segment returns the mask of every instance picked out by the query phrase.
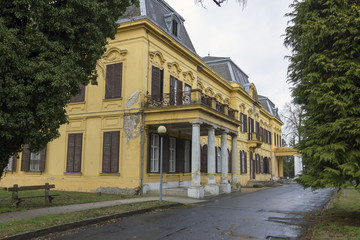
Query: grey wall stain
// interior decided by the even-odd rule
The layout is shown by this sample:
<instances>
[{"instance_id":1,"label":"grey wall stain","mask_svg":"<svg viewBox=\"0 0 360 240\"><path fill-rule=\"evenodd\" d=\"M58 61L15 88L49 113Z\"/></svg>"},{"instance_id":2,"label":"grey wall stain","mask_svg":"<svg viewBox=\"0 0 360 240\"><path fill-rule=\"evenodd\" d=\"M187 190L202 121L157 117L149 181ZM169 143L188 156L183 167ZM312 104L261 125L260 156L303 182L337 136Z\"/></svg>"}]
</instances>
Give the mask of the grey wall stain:
<instances>
[{"instance_id":1,"label":"grey wall stain","mask_svg":"<svg viewBox=\"0 0 360 240\"><path fill-rule=\"evenodd\" d=\"M136 114L128 115L124 116L124 125L123 127L125 131L126 141L127 146L128 144L131 139L135 139L139 137L141 134L141 125L140 127L141 114L137 113Z\"/></svg>"},{"instance_id":2,"label":"grey wall stain","mask_svg":"<svg viewBox=\"0 0 360 240\"><path fill-rule=\"evenodd\" d=\"M138 91L133 92L129 98L126 104L126 108L130 108L139 101L140 93L141 93L140 90L136 90Z\"/></svg>"}]
</instances>

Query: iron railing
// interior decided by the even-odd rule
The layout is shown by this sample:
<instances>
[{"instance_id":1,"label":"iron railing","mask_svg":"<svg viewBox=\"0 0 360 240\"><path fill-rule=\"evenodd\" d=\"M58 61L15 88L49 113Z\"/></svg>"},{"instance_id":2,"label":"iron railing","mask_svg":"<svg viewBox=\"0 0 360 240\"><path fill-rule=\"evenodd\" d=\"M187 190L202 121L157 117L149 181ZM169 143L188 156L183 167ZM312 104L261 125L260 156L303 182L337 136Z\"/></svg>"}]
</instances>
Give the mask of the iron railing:
<instances>
[{"instance_id":1,"label":"iron railing","mask_svg":"<svg viewBox=\"0 0 360 240\"><path fill-rule=\"evenodd\" d=\"M148 95L146 96L147 102L147 107L161 107L174 106L187 105L192 104L191 94L192 93L188 91L184 91L182 92L176 92L166 93L159 95ZM219 112L223 114L227 115L232 118L235 118L235 110L229 107L225 104L219 103L221 102L216 101L215 104L215 109ZM212 108L212 102L216 100L213 98L203 93L200 94L201 100L201 104L209 107ZM228 108L227 114L226 114L225 109L227 106Z\"/></svg>"},{"instance_id":2,"label":"iron railing","mask_svg":"<svg viewBox=\"0 0 360 240\"><path fill-rule=\"evenodd\" d=\"M159 95L147 95L147 101L148 107L157 107L176 106L190 104L191 102L191 93L187 91L183 91L185 92L176 92L166 93Z\"/></svg>"}]
</instances>

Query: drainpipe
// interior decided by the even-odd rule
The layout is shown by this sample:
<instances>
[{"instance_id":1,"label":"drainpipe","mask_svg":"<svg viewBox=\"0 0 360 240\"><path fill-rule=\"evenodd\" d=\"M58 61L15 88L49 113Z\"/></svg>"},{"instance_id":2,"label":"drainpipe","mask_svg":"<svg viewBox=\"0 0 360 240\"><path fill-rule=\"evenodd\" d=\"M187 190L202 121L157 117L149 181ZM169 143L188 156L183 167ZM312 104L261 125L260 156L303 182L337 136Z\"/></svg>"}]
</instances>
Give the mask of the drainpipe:
<instances>
[{"instance_id":1,"label":"drainpipe","mask_svg":"<svg viewBox=\"0 0 360 240\"><path fill-rule=\"evenodd\" d=\"M143 193L143 185L144 169L144 136L145 128L144 113L145 112L141 111L142 120L141 133L141 184L140 195L144 194Z\"/></svg>"},{"instance_id":2,"label":"drainpipe","mask_svg":"<svg viewBox=\"0 0 360 240\"><path fill-rule=\"evenodd\" d=\"M144 169L144 145L145 123L145 119L144 110L142 110L141 113L142 118L141 135L141 186L140 195L144 194L143 193L143 189ZM147 40L147 56L148 54L147 61L147 68L146 79L147 83L146 84L147 88L145 94L144 92L145 97L147 93L148 93L149 87L149 68L150 68L149 64L150 58L149 60L150 43L149 36L149 32L150 31L146 30ZM144 105L141 107L144 108Z\"/></svg>"}]
</instances>

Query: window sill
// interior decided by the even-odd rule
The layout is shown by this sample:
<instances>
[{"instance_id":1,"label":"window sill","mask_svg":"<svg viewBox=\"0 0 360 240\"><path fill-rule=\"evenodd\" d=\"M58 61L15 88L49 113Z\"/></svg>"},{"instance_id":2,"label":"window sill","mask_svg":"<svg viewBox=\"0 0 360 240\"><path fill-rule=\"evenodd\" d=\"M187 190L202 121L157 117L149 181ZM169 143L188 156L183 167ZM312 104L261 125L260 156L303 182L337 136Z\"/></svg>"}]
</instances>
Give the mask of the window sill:
<instances>
[{"instance_id":1,"label":"window sill","mask_svg":"<svg viewBox=\"0 0 360 240\"><path fill-rule=\"evenodd\" d=\"M103 101L105 102L109 102L122 100L122 97L116 97L114 98L104 98Z\"/></svg>"},{"instance_id":2,"label":"window sill","mask_svg":"<svg viewBox=\"0 0 360 240\"><path fill-rule=\"evenodd\" d=\"M26 172L25 173L25 174L30 175L42 175L42 172L38 171L28 171Z\"/></svg>"},{"instance_id":3,"label":"window sill","mask_svg":"<svg viewBox=\"0 0 360 240\"><path fill-rule=\"evenodd\" d=\"M81 104L85 104L87 102L85 101L80 101L78 102L70 102L69 105Z\"/></svg>"},{"instance_id":4,"label":"window sill","mask_svg":"<svg viewBox=\"0 0 360 240\"><path fill-rule=\"evenodd\" d=\"M64 175L77 176L82 176L82 172L64 172Z\"/></svg>"},{"instance_id":5,"label":"window sill","mask_svg":"<svg viewBox=\"0 0 360 240\"><path fill-rule=\"evenodd\" d=\"M103 176L120 176L120 173L101 173L98 175Z\"/></svg>"},{"instance_id":6,"label":"window sill","mask_svg":"<svg viewBox=\"0 0 360 240\"><path fill-rule=\"evenodd\" d=\"M172 176L179 176L186 175L184 176L191 175L191 172L183 173L175 173L177 172L171 173L165 173L164 171L163 175ZM149 177L150 175L150 177L153 176L158 176L161 174L159 173L147 173Z\"/></svg>"},{"instance_id":7,"label":"window sill","mask_svg":"<svg viewBox=\"0 0 360 240\"><path fill-rule=\"evenodd\" d=\"M159 173L154 172L152 173L147 173L149 177L150 176L159 176L161 174Z\"/></svg>"}]
</instances>

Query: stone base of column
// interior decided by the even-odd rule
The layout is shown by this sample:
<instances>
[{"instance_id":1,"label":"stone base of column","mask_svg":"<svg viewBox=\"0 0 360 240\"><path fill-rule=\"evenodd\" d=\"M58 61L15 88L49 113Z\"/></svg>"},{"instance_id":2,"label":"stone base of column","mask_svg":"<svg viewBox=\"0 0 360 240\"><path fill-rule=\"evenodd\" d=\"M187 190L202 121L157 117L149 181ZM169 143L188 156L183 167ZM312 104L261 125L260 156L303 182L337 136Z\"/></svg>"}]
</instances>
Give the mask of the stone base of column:
<instances>
[{"instance_id":1,"label":"stone base of column","mask_svg":"<svg viewBox=\"0 0 360 240\"><path fill-rule=\"evenodd\" d=\"M193 198L200 199L204 197L204 188L201 186L197 186L199 187L192 187L188 188L188 197Z\"/></svg>"},{"instance_id":2,"label":"stone base of column","mask_svg":"<svg viewBox=\"0 0 360 240\"><path fill-rule=\"evenodd\" d=\"M241 190L241 186L238 180L238 175L233 175L232 178L232 182L231 186L232 190L236 191L240 191Z\"/></svg>"},{"instance_id":3,"label":"stone base of column","mask_svg":"<svg viewBox=\"0 0 360 240\"><path fill-rule=\"evenodd\" d=\"M219 186L215 184L207 184L204 189L205 192L210 194L213 195L219 195Z\"/></svg>"},{"instance_id":4,"label":"stone base of column","mask_svg":"<svg viewBox=\"0 0 360 240\"><path fill-rule=\"evenodd\" d=\"M231 193L231 185L228 183L221 183L219 187L220 192L225 193Z\"/></svg>"}]
</instances>

